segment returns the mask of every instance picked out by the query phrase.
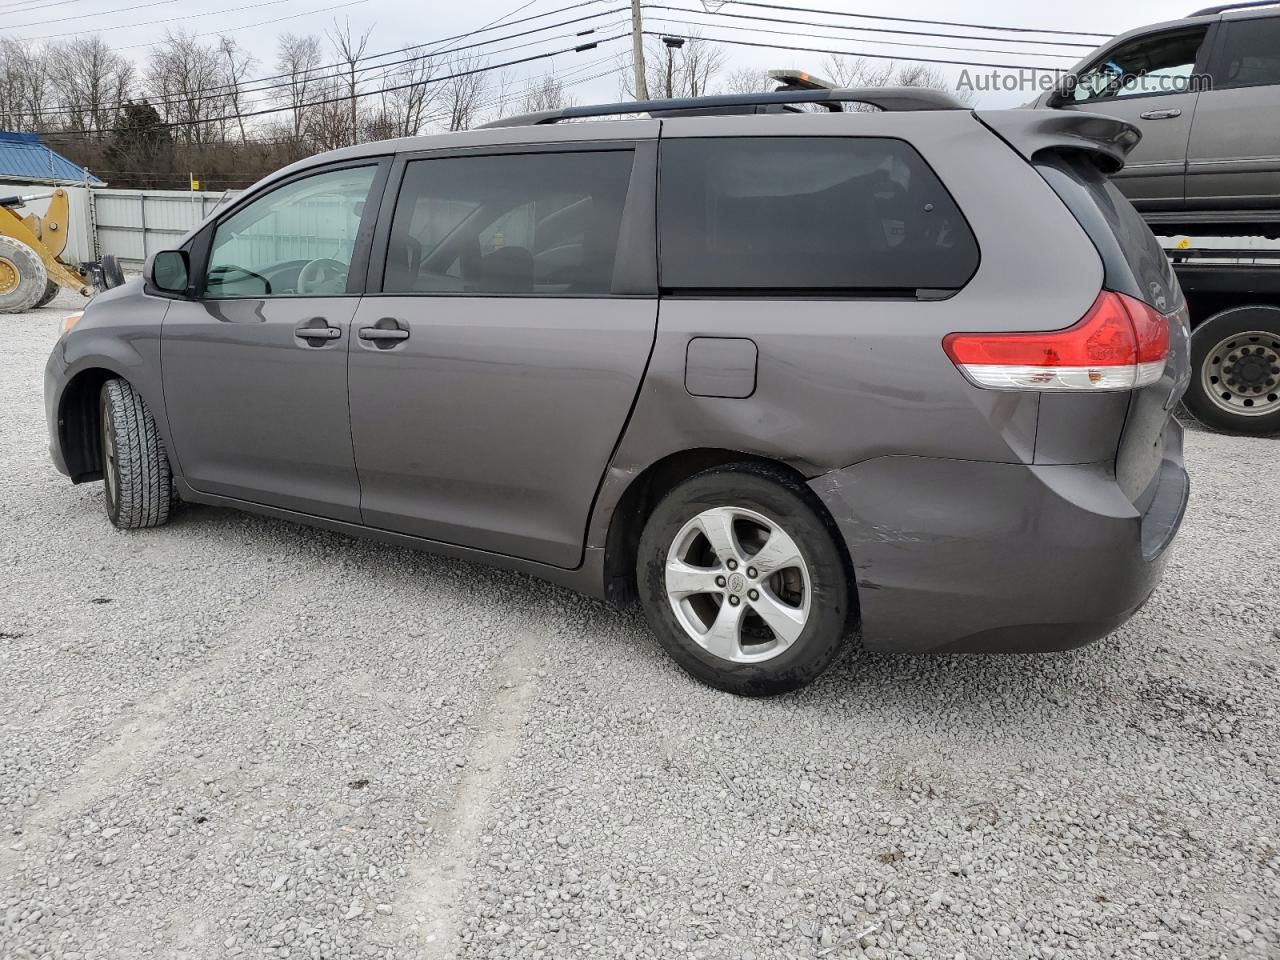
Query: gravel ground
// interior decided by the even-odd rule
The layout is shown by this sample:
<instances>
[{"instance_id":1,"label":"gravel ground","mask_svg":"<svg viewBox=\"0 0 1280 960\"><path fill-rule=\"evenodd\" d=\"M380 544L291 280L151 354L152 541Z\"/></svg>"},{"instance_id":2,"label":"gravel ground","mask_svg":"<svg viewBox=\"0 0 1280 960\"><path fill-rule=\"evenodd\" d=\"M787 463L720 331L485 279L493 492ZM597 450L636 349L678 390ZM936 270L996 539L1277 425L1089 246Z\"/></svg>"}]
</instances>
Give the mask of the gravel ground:
<instances>
[{"instance_id":1,"label":"gravel ground","mask_svg":"<svg viewBox=\"0 0 1280 960\"><path fill-rule=\"evenodd\" d=\"M1280 958L1280 593L1276 558L1280 461L1278 442L1189 433L1194 500L1166 581L1148 606L1113 637L1080 652L1036 657L887 657L851 651L819 684L797 695L756 703L698 687L664 658L636 612L620 612L520 576L230 512L188 507L165 529L126 535L107 525L97 485L71 487L49 465L41 398L43 365L65 306L1 319L0 426L0 956L82 958L351 957L1056 958L1083 957Z\"/></svg>"}]
</instances>

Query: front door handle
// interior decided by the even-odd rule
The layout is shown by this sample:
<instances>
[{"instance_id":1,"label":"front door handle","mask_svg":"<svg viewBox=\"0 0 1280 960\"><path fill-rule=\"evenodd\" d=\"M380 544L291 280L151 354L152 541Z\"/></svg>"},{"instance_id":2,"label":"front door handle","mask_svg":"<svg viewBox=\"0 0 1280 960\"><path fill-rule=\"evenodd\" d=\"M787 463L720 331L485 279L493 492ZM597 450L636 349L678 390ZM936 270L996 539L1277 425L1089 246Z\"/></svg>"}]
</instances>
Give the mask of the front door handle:
<instances>
[{"instance_id":1,"label":"front door handle","mask_svg":"<svg viewBox=\"0 0 1280 960\"><path fill-rule=\"evenodd\" d=\"M321 346L326 342L340 338L342 333L341 328L328 325L327 320L321 316L309 320L295 328L295 336L307 342L309 346Z\"/></svg>"},{"instance_id":2,"label":"front door handle","mask_svg":"<svg viewBox=\"0 0 1280 960\"><path fill-rule=\"evenodd\" d=\"M1168 109L1154 110L1145 112L1140 115L1141 119L1151 120L1170 119L1180 117L1183 112L1179 109Z\"/></svg>"},{"instance_id":3,"label":"front door handle","mask_svg":"<svg viewBox=\"0 0 1280 960\"><path fill-rule=\"evenodd\" d=\"M374 347L381 349L388 349L409 338L411 331L392 318L382 318L373 326L363 327L358 330L358 337L363 341L371 342Z\"/></svg>"}]
</instances>

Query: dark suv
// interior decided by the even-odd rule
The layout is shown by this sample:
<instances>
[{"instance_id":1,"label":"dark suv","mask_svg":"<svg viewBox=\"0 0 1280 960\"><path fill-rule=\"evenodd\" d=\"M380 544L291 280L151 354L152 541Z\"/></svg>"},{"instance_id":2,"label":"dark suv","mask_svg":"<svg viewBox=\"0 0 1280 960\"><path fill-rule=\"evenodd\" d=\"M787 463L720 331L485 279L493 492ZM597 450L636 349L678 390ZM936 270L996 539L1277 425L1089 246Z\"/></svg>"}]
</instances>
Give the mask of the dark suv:
<instances>
[{"instance_id":1,"label":"dark suv","mask_svg":"<svg viewBox=\"0 0 1280 960\"><path fill-rule=\"evenodd\" d=\"M1132 30L1102 45L1070 71L1058 90L1040 97L1038 106L1105 114L1135 124L1144 136L1117 177L1117 184L1148 220L1165 231L1194 233L1233 225L1273 236L1280 235L1280 3L1245 2L1205 8L1185 18Z\"/></svg>"},{"instance_id":2,"label":"dark suv","mask_svg":"<svg viewBox=\"0 0 1280 960\"><path fill-rule=\"evenodd\" d=\"M1108 181L1138 137L1125 122L1049 111L972 112L942 93L824 90L577 108L512 120L495 129L362 145L305 160L267 179L150 264L145 277L100 295L57 344L47 367L47 404L54 462L77 483L104 479L107 515L121 528L154 527L169 518L172 499L236 507L510 567L613 601L638 595L660 641L686 670L708 683L749 696L791 689L817 678L858 623L868 648L904 651L1020 651L1071 648L1105 635L1141 606L1159 579L1188 494L1179 427L1170 416L1189 379L1185 304L1168 262L1140 217ZM873 104L879 112L841 110L851 100ZM827 112L796 112L810 100Z\"/></svg>"}]
</instances>

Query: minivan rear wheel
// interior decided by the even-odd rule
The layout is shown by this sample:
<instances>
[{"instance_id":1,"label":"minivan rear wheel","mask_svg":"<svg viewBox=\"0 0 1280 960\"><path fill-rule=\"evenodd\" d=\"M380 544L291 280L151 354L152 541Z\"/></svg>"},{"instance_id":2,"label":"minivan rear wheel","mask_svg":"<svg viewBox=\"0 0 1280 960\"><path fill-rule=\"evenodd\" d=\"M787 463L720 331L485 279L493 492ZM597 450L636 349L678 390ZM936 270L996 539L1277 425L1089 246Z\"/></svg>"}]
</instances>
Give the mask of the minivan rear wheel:
<instances>
[{"instance_id":1,"label":"minivan rear wheel","mask_svg":"<svg viewBox=\"0 0 1280 960\"><path fill-rule=\"evenodd\" d=\"M806 489L798 481L753 465L737 465L701 473L673 489L652 512L640 540L636 581L645 613L662 646L689 674L709 685L743 696L767 696L794 690L813 681L830 666L840 651L848 618L850 589L842 557L828 524L811 503Z\"/></svg>"},{"instance_id":2,"label":"minivan rear wheel","mask_svg":"<svg viewBox=\"0 0 1280 960\"><path fill-rule=\"evenodd\" d=\"M1192 380L1183 403L1197 419L1209 426L1230 432L1266 435L1280 432L1280 308L1267 305L1237 307L1222 311L1198 326L1191 337Z\"/></svg>"}]
</instances>

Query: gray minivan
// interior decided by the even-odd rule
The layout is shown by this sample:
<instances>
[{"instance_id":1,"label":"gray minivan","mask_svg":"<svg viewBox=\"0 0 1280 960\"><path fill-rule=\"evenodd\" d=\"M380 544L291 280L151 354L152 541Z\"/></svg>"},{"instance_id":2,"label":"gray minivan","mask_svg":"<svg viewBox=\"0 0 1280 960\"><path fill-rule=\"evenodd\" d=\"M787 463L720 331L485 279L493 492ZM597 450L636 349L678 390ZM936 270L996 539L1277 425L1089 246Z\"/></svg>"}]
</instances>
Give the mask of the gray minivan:
<instances>
[{"instance_id":1,"label":"gray minivan","mask_svg":"<svg viewBox=\"0 0 1280 960\"><path fill-rule=\"evenodd\" d=\"M1057 90L1040 96L1035 106L1104 114L1135 124L1144 135L1117 176L1118 186L1152 223L1191 233L1202 227L1249 224L1251 231L1280 232L1280 3L1245 2L1206 8L1185 18L1132 30L1104 44L1070 70Z\"/></svg>"},{"instance_id":2,"label":"gray minivan","mask_svg":"<svg viewBox=\"0 0 1280 960\"><path fill-rule=\"evenodd\" d=\"M944 93L892 90L802 91L574 108L509 120L497 128L360 145L311 158L270 176L149 264L145 276L99 295L56 343L46 371L52 459L75 482L103 480L108 517L123 529L164 524L176 500L234 507L518 569L614 602L638 596L661 644L696 678L735 693L763 696L816 679L859 625L867 648L902 651L1032 651L1070 648L1106 635L1144 603L1160 578L1189 493L1174 409L1189 380L1186 306L1167 259L1137 213L1109 181L1139 137L1126 122L1054 111L972 112Z\"/></svg>"}]
</instances>

